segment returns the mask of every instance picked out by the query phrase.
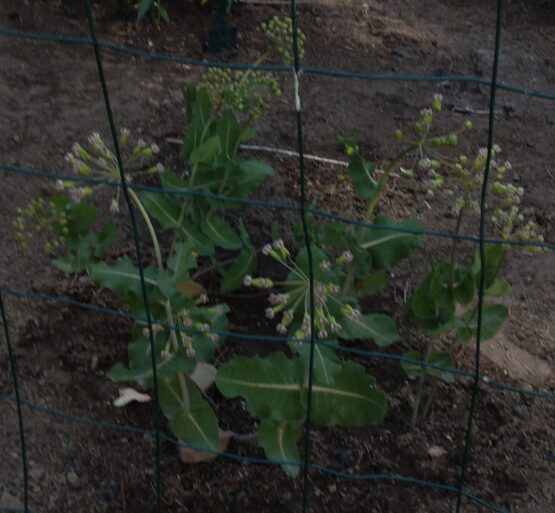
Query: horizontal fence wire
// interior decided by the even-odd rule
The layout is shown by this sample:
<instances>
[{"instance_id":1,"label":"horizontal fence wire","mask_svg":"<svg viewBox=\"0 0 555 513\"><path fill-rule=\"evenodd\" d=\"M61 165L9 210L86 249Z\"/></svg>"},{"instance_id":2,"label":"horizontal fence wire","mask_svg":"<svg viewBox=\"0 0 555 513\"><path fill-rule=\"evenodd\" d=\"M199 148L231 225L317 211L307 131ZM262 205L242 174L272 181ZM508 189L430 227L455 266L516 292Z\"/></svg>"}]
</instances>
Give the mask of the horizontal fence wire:
<instances>
[{"instance_id":1,"label":"horizontal fence wire","mask_svg":"<svg viewBox=\"0 0 555 513\"><path fill-rule=\"evenodd\" d=\"M310 463L309 468L323 474L354 481L369 481L396 482L424 487L434 490L458 493L457 487L451 485L395 474L353 474L315 463ZM116 431L153 438L156 436L156 431L123 424L109 422L72 414L59 409L47 407L25 399L21 399L21 404L35 411L74 423L97 428ZM244 462L261 466L272 467L283 465L302 467L303 463L297 461L277 460L243 455L226 451L217 451L181 442L172 435L160 430L160 439L175 446L221 457L234 461ZM510 513L469 492L463 491L464 496L485 509L499 513ZM0 401L16 403L16 399L12 396L0 396Z\"/></svg>"},{"instance_id":2,"label":"horizontal fence wire","mask_svg":"<svg viewBox=\"0 0 555 513\"><path fill-rule=\"evenodd\" d=\"M171 189L134 183L130 183L126 186L132 190L156 193L172 196L183 196L256 207L300 213L300 206L292 203L270 201L266 200L215 194L208 192L183 188L177 189ZM441 238L454 239L476 243L480 240L479 236L455 232L398 226L382 225L360 220L317 208L306 206L306 212L316 217L328 219L346 224L365 228ZM118 188L122 187L121 182L82 176L71 175L55 171L48 171L13 165L0 162L0 170L7 172L54 180L68 181L92 185L113 187ZM555 242L520 239L505 239L485 237L484 241L489 244L495 244L520 247L533 247L552 251L555 250Z\"/></svg>"},{"instance_id":3,"label":"horizontal fence wire","mask_svg":"<svg viewBox=\"0 0 555 513\"><path fill-rule=\"evenodd\" d=\"M85 0L91 38L57 35L13 30L0 26L0 35L33 40L93 46L122 181L113 182L48 172L0 163L0 170L51 179L69 180L98 185L105 185L122 188L127 199L127 190L143 190L167 194L182 195L290 211L299 213L302 223L311 267L310 240L307 224L307 214L335 220L349 224L384 230L471 241L479 244L480 257L483 261L485 243L519 246L533 246L551 250L555 249L555 244L549 242L491 239L485 237L484 219L487 178L482 192L480 234L476 236L437 231L402 228L372 224L306 206L302 125L299 92L299 78L302 74L371 81L426 82L464 82L490 86L490 115L488 135L488 164L491 156L493 120L496 88L545 100L555 100L555 94L525 88L497 81L497 65L499 53L500 28L503 0L498 0L496 40L492 80L487 80L476 77L443 75L431 76L356 72L299 66L296 30L293 37L294 67L207 61L154 52L148 52L96 39L90 0ZM100 49L146 60L216 68L246 69L293 74L295 85L301 197L299 205L243 198L222 197L200 191L186 190L169 190L135 184L126 184L108 93L103 75ZM173 436L161 431L157 393L155 388L155 431L90 419L43 406L20 398L16 380L14 382L15 396L0 396L0 400L14 402L18 407L24 471L24 510L10 510L29 512L27 497L26 461L21 405L46 414L81 424L148 436L156 440L157 511L161 511L160 439L179 446L218 455L230 459L268 466L285 464L303 467L304 476L303 493L303 512L308 511L308 471L312 470L350 480L404 483L457 494L457 513L463 497L486 509L500 513L507 512L466 491L463 486L469 457L472 424L478 388L482 383L507 391L548 399L555 398L553 393L530 390L497 382L480 375L479 359L481 316L484 291L484 271L481 265L476 363L473 373L462 369L448 369L419 360L415 360L392 354L375 352L340 346L340 351L371 359L384 359L416 364L473 379L472 397L465 440L465 450L459 483L455 486L396 475L374 474L351 474L310 462L310 410L309 406L305 443L306 449L304 462L288 462L250 457L232 453L212 451L179 442ZM157 324L178 331L192 333L196 330L168 325L153 318L149 315L138 234L131 201L128 202L141 278L146 315L140 316L59 296L0 287L0 303L2 293L13 297L54 302L148 324L151 346L154 347L152 325ZM210 330L227 337L282 344L290 339L282 337ZM300 341L311 345L311 361L309 379L309 389L313 369L312 364L315 345L332 344L326 340L317 340L311 335L310 340ZM5 336L10 347L7 315L1 302ZM296 0L291 0L292 25L296 27ZM311 323L315 323L313 316L313 279L310 279L311 301ZM15 361L12 356L10 361L12 372L16 379ZM153 351L152 372L156 375L155 351ZM11 511L5 508L0 511Z\"/></svg>"},{"instance_id":4,"label":"horizontal fence wire","mask_svg":"<svg viewBox=\"0 0 555 513\"><path fill-rule=\"evenodd\" d=\"M213 61L196 59L164 53L150 52L127 46L120 45L106 41L98 40L98 45L103 49L119 54L153 61L179 64L209 68L224 68L242 70L252 69L277 73L291 73L293 68L285 66ZM490 86L490 80L472 76L456 75L423 75L374 73L299 66L299 74L305 74L345 79L356 79L364 81L417 82L453 82L470 83L479 85ZM84 37L59 35L16 30L0 26L0 36L61 43L73 45L93 45L92 39ZM530 89L499 81L496 88L518 94L541 99L555 101L555 93Z\"/></svg>"},{"instance_id":5,"label":"horizontal fence wire","mask_svg":"<svg viewBox=\"0 0 555 513\"><path fill-rule=\"evenodd\" d=\"M119 310L97 305L66 297L31 291L24 291L0 286L0 292L18 299L28 299L39 302L50 302L93 312L147 325L147 317ZM152 323L166 329L189 335L195 335L203 333L209 333L234 340L238 339L260 344L269 344L282 345L292 341L304 343L308 343L310 339L294 339L290 337L275 335L254 334L250 332L243 332L209 329L205 331L170 324L152 317ZM343 353L356 355L368 359L381 359L418 365L432 369L439 370L463 377L474 378L474 373L464 369L441 366L422 360L405 357L390 353L371 351L345 346L335 346L331 340L321 339L315 339L316 345L333 348ZM499 382L486 376L481 376L481 381L491 387L528 396L547 399L555 399L555 393L544 391L538 391Z\"/></svg>"}]
</instances>

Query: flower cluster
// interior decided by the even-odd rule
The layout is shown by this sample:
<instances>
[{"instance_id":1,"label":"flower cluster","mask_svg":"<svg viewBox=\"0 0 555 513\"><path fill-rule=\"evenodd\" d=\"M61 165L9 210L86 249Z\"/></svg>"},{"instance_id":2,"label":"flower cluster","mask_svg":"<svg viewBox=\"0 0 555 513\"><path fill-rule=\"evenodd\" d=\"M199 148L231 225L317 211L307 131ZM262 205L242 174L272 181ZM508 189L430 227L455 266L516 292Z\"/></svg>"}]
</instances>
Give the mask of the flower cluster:
<instances>
[{"instance_id":1,"label":"flower cluster","mask_svg":"<svg viewBox=\"0 0 555 513\"><path fill-rule=\"evenodd\" d=\"M291 257L291 253L287 248L282 240L278 239L271 244L266 244L262 249L263 254L272 258L290 271L288 279L284 284L287 291L282 293L273 292L268 295L269 306L265 310L266 319L277 320L276 331L281 335L292 333L295 340L300 341L311 337L312 331L312 326L310 314L310 281L305 270L295 261ZM338 334L342 328L339 319L343 316L353 319L359 318L361 314L359 310L341 299L341 288L336 279L341 273L341 268L349 265L353 259L351 251L345 251L333 260L323 259L319 260L317 277L314 281L314 336L320 339L324 339ZM267 278L255 278L247 275L244 280L244 286L253 286L263 289L270 289L279 284Z\"/></svg>"},{"instance_id":2,"label":"flower cluster","mask_svg":"<svg viewBox=\"0 0 555 513\"><path fill-rule=\"evenodd\" d=\"M280 56L286 66L292 65L293 61L292 51L293 45L293 24L290 16L283 19L273 16L268 23L263 23L262 27L266 36L270 41L274 49ZM299 29L297 30L298 36L298 47L299 59L304 58L304 52L305 34Z\"/></svg>"},{"instance_id":3,"label":"flower cluster","mask_svg":"<svg viewBox=\"0 0 555 513\"><path fill-rule=\"evenodd\" d=\"M212 68L205 73L202 80L201 86L206 88L216 110L228 108L236 112L240 112L252 119L258 118L261 114L269 109L269 102L282 94L278 83L270 73L250 70L245 71L241 70L232 71L228 69Z\"/></svg>"},{"instance_id":4,"label":"flower cluster","mask_svg":"<svg viewBox=\"0 0 555 513\"><path fill-rule=\"evenodd\" d=\"M394 135L399 140L405 140L416 147L418 155L410 168L400 167L401 175L407 178L415 178L417 174L424 185L427 197L433 197L437 192L442 192L451 199L455 214L460 217L467 209L477 214L480 210L479 199L488 158L488 148L480 148L475 158L470 158L463 154L453 159L440 154L438 148L448 146L455 147L458 143L458 133L451 133L445 136L429 137L435 113L442 111L443 97L435 94L431 108L421 110L419 121L412 127L417 138L416 142L407 140L401 130L396 130ZM507 173L512 167L510 162L498 159L502 149L497 145L493 145L490 154L490 169L496 176L492 183L490 199L487 207L493 210L492 223L505 239L512 237L524 240L542 241L543 237L538 234L536 222L530 220L526 221L519 207L524 191L522 187L517 187L507 181ZM472 123L468 121L463 124L459 133L472 129Z\"/></svg>"},{"instance_id":5,"label":"flower cluster","mask_svg":"<svg viewBox=\"0 0 555 513\"><path fill-rule=\"evenodd\" d=\"M65 244L69 230L68 225L69 221L67 213L64 209L60 209L53 201L47 201L42 198L38 198L30 201L28 205L24 208L17 208L17 216L13 223L16 233L15 239L25 248L34 237L46 233L49 235L49 239L44 246L44 251L48 254L54 253L57 249ZM88 188L83 191L83 195L87 195L91 192Z\"/></svg>"},{"instance_id":6,"label":"flower cluster","mask_svg":"<svg viewBox=\"0 0 555 513\"><path fill-rule=\"evenodd\" d=\"M73 144L71 151L66 154L65 160L71 167L73 172L84 177L91 177L113 181L120 181L120 171L116 155L109 149L97 132L93 132L87 139L87 145L83 146L77 142ZM129 130L124 128L121 132L119 138L120 151L122 156L126 182L131 183L137 175L158 173L163 171L163 165L159 163L155 165L147 165L160 151L158 145L154 143L149 145L141 138L131 145L131 134ZM56 185L57 190L66 192L70 200L74 203L79 203L87 194L91 194L93 189L80 187L69 181L57 180ZM117 196L111 200L110 210L114 213L119 210L119 189Z\"/></svg>"}]
</instances>

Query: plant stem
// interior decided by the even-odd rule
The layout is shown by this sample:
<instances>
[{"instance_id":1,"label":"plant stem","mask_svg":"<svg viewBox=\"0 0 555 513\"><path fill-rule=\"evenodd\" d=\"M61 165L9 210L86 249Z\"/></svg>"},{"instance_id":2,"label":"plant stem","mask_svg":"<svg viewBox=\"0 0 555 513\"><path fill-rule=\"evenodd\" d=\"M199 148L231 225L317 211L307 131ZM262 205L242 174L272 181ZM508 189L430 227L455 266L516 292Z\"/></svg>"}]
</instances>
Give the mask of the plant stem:
<instances>
[{"instance_id":1,"label":"plant stem","mask_svg":"<svg viewBox=\"0 0 555 513\"><path fill-rule=\"evenodd\" d=\"M427 373L426 371L427 367L423 367L423 373L420 375L418 384L417 393L413 407L411 425L414 429L418 419L418 414L422 398L425 381L426 381ZM423 360L424 363L428 363L429 356L432 350L433 346L433 338L429 337L427 341L424 355Z\"/></svg>"},{"instance_id":2,"label":"plant stem","mask_svg":"<svg viewBox=\"0 0 555 513\"><path fill-rule=\"evenodd\" d=\"M403 160L408 153L422 146L423 141L419 141L401 151L388 165L384 170L384 172L378 183L377 190L375 194L369 202L363 221L368 222L372 219L376 205L382 192L390 177L391 173L398 163ZM341 299L344 300L351 288L354 278L354 262L351 262L348 269L341 295ZM357 241L357 245L360 246L366 233L366 227L361 227Z\"/></svg>"},{"instance_id":3,"label":"plant stem","mask_svg":"<svg viewBox=\"0 0 555 513\"><path fill-rule=\"evenodd\" d=\"M450 263L449 272L449 282L451 289L453 288L454 268L459 239L456 236L453 240L453 244L451 249L450 258L449 265ZM464 210L464 205L459 211L456 223L455 230L455 234L458 235L461 227Z\"/></svg>"},{"instance_id":4,"label":"plant stem","mask_svg":"<svg viewBox=\"0 0 555 513\"><path fill-rule=\"evenodd\" d=\"M137 207L143 218L147 227L154 249L156 259L159 270L163 271L164 267L159 242L154 227L150 218L140 199L133 189L128 189L131 198ZM190 405L190 400L185 377L182 373L178 373L178 377L180 384L184 411L187 413ZM175 327L174 319L169 301L166 301L164 305L166 316L166 320L169 325ZM179 346L177 335L174 328L170 330L170 338L174 351L178 351Z\"/></svg>"},{"instance_id":5,"label":"plant stem","mask_svg":"<svg viewBox=\"0 0 555 513\"><path fill-rule=\"evenodd\" d=\"M431 385L429 394L425 404L422 412L421 419L425 420L427 418L429 411L431 405L435 397L438 388L437 385L437 380L434 380Z\"/></svg>"}]
</instances>

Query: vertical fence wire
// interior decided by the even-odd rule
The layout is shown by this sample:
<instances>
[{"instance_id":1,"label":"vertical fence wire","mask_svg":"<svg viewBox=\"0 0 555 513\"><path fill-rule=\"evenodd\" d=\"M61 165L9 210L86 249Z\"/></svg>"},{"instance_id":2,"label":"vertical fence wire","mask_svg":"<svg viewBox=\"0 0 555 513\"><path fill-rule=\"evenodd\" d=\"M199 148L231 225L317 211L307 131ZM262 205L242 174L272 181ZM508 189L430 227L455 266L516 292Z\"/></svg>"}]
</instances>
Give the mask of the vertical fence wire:
<instances>
[{"instance_id":1,"label":"vertical fence wire","mask_svg":"<svg viewBox=\"0 0 555 513\"><path fill-rule=\"evenodd\" d=\"M119 170L122 190L127 205L132 226L135 250L138 263L142 297L144 305L148 326L153 378L153 387L155 418L155 473L156 507L157 513L162 512L161 497L161 455L160 438L161 424L156 361L156 351L152 321L148 300L140 244L140 240L135 212L128 190L116 127L113 116L109 94L103 68L102 59L96 33L94 18L90 0L84 0L89 28L92 40L97 67L98 75L101 86L116 157Z\"/></svg>"},{"instance_id":2,"label":"vertical fence wire","mask_svg":"<svg viewBox=\"0 0 555 513\"><path fill-rule=\"evenodd\" d=\"M477 312L477 326L475 356L474 375L464 443L464 448L458 487L456 506L456 513L460 513L464 488L464 484L469 463L471 451L473 421L476 408L476 402L480 381L480 360L485 282L485 266L486 262L485 249L485 236L486 202L488 190L488 182L491 165L495 116L495 108L501 37L501 30L504 6L504 0L497 0L495 36L495 41L490 90L487 149L486 162L483 177L480 200L479 240L478 244L479 248L480 273L479 278L479 290Z\"/></svg>"},{"instance_id":3,"label":"vertical fence wire","mask_svg":"<svg viewBox=\"0 0 555 513\"><path fill-rule=\"evenodd\" d=\"M315 311L313 259L311 243L307 219L306 202L306 187L304 153L304 142L300 93L300 68L297 5L296 0L291 0L292 40L294 93L297 140L299 159L300 207L300 215L307 254L308 263L310 334L309 341L310 345L309 362L307 380L307 392L308 392L304 442L303 480L302 503L302 512L307 513L309 506L309 497L310 487L309 476L311 441L311 418L314 370L315 341L314 337L315 327L314 315Z\"/></svg>"},{"instance_id":4,"label":"vertical fence wire","mask_svg":"<svg viewBox=\"0 0 555 513\"><path fill-rule=\"evenodd\" d=\"M23 482L23 497L24 513L28 513L28 467L26 446L24 425L18 379L16 358L13 351L8 322L8 318L1 291L0 294L0 314L3 325L4 334L7 346L8 356L13 385L17 411L19 436L20 440L20 448L22 464Z\"/></svg>"}]
</instances>

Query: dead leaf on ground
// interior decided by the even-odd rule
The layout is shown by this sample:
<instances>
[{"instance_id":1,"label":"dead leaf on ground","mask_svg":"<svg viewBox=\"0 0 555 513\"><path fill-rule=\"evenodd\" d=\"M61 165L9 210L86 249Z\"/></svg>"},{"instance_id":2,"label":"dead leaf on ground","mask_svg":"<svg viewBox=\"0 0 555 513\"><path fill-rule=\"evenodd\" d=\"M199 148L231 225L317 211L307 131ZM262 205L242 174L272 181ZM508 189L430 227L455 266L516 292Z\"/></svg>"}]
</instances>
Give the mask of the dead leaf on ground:
<instances>
[{"instance_id":1,"label":"dead leaf on ground","mask_svg":"<svg viewBox=\"0 0 555 513\"><path fill-rule=\"evenodd\" d=\"M179 447L178 451L180 457L183 462L187 464L191 464L198 463L211 460L216 458L217 454L199 451L197 451L183 447ZM219 450L224 452L227 447L230 439L230 437L227 432L220 430L219 433L220 442L220 446Z\"/></svg>"},{"instance_id":2,"label":"dead leaf on ground","mask_svg":"<svg viewBox=\"0 0 555 513\"><path fill-rule=\"evenodd\" d=\"M442 447L438 446L433 446L429 448L427 452L430 457L435 458L440 458L446 455L447 454L447 450Z\"/></svg>"},{"instance_id":3,"label":"dead leaf on ground","mask_svg":"<svg viewBox=\"0 0 555 513\"><path fill-rule=\"evenodd\" d=\"M119 390L119 397L113 401L114 406L118 407L122 407L134 401L141 402L141 403L151 401L150 395L141 393L131 388L124 388Z\"/></svg>"}]
</instances>

